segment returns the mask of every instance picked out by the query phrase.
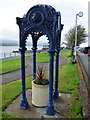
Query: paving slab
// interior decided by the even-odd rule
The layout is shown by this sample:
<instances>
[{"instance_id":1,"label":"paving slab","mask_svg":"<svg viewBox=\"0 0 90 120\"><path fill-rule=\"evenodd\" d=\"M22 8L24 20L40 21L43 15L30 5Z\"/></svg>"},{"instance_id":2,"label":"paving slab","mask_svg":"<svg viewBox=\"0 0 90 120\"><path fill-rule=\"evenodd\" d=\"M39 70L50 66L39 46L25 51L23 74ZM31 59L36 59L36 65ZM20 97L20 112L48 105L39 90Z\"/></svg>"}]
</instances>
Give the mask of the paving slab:
<instances>
[{"instance_id":1,"label":"paving slab","mask_svg":"<svg viewBox=\"0 0 90 120\"><path fill-rule=\"evenodd\" d=\"M59 94L59 98L58 100L54 100L55 111L55 115L53 116L48 116L44 113L46 113L46 108L48 107L41 107L43 108L35 107L32 103L32 97L31 95L32 89L28 89L26 92L28 102L30 106L27 110L21 109L20 108L21 95L16 98L12 103L13 104L11 104L5 109L4 113L11 114L17 116L19 116L21 118L68 118L69 116L69 107L71 100L71 94L67 94L61 93Z\"/></svg>"}]
</instances>

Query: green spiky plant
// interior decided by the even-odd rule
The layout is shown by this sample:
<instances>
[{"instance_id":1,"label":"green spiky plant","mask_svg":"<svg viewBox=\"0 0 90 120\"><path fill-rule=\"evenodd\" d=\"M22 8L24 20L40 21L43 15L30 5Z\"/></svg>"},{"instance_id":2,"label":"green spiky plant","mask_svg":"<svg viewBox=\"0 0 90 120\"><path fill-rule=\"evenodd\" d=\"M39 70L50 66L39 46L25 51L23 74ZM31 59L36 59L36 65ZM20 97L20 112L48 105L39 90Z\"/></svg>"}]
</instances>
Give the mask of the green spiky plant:
<instances>
[{"instance_id":1,"label":"green spiky plant","mask_svg":"<svg viewBox=\"0 0 90 120\"><path fill-rule=\"evenodd\" d=\"M45 68L42 64L42 66L38 66L37 69L36 79L35 79L34 83L38 85L45 85L49 84L49 82L47 78L46 77L45 72Z\"/></svg>"}]
</instances>

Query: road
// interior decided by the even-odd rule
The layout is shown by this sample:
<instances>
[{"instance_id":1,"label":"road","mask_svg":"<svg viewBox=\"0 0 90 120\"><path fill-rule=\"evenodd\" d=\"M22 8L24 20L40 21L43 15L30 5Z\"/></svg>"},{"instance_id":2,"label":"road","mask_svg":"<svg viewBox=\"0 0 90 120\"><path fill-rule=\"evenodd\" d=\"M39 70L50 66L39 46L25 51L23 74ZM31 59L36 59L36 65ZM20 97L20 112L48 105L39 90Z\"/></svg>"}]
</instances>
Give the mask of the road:
<instances>
[{"instance_id":1,"label":"road","mask_svg":"<svg viewBox=\"0 0 90 120\"><path fill-rule=\"evenodd\" d=\"M85 74L87 85L90 85L90 56L87 55L89 54L83 54L85 53L78 52L79 58L82 64L84 71L86 75Z\"/></svg>"},{"instance_id":2,"label":"road","mask_svg":"<svg viewBox=\"0 0 90 120\"><path fill-rule=\"evenodd\" d=\"M1 79L0 80L0 85L1 85L9 83L13 81L20 80L21 78L21 70L18 70L10 72L0 75L0 78L3 78ZM33 68L32 57L31 57L27 59L26 60L27 67L25 69L25 75L26 77L34 75L33 74L32 70L33 72ZM67 64L67 60L61 55L63 54L60 54L59 59L60 59L60 63L59 66L63 66L63 65ZM37 63L37 66L43 64L46 66L46 71L49 70L49 63ZM55 66L55 63L54 64Z\"/></svg>"}]
</instances>

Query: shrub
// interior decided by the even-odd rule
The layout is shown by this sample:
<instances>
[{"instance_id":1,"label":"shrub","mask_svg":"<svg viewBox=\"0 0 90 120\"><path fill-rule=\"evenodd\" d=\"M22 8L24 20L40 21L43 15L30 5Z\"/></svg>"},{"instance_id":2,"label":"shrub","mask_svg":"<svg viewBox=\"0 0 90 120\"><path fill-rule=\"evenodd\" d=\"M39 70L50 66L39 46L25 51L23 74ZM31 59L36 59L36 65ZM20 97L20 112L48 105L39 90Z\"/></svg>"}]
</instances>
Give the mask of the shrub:
<instances>
[{"instance_id":1,"label":"shrub","mask_svg":"<svg viewBox=\"0 0 90 120\"><path fill-rule=\"evenodd\" d=\"M35 79L34 83L38 85L45 85L49 84L49 82L45 75L45 68L42 64L42 66L38 66L37 69L36 79Z\"/></svg>"}]
</instances>

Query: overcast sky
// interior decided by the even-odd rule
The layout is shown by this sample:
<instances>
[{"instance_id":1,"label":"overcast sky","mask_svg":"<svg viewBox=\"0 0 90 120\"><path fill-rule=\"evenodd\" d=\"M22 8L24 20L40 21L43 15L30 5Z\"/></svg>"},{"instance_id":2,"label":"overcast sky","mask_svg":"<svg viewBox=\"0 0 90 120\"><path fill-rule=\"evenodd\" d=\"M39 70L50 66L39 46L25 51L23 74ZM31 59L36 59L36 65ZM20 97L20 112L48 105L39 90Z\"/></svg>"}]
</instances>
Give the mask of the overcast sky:
<instances>
[{"instance_id":1,"label":"overcast sky","mask_svg":"<svg viewBox=\"0 0 90 120\"><path fill-rule=\"evenodd\" d=\"M60 11L61 12L61 16L62 24L64 24L64 27L62 33L62 43L64 40L64 36L65 34L68 30L69 29L75 25L75 18L76 14L80 12L81 10L83 13L83 17L78 17L78 24L79 24L83 25L86 29L86 30L88 34L88 4L89 0L4 0L0 1L0 19L1 17L0 22L0 40L15 40L19 41L19 29L16 23L16 17L23 17L23 15L27 13L27 12L33 5L40 4L45 4L50 5L56 9L56 11Z\"/></svg>"}]
</instances>

